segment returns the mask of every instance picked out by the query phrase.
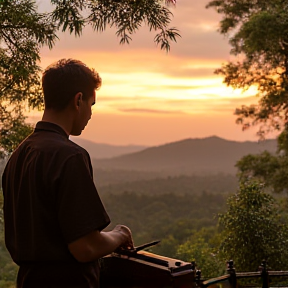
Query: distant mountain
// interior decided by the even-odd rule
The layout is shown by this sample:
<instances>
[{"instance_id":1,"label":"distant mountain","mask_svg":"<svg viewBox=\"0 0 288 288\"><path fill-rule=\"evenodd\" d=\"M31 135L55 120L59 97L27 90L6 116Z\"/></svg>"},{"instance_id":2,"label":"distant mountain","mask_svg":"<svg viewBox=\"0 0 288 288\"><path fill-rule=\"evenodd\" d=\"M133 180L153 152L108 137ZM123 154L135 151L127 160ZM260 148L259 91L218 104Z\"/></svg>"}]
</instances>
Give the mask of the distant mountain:
<instances>
[{"instance_id":1,"label":"distant mountain","mask_svg":"<svg viewBox=\"0 0 288 288\"><path fill-rule=\"evenodd\" d=\"M109 158L119 156L121 155L135 152L140 151L148 147L149 146L131 145L121 146L117 145L101 144L97 143L77 137L71 137L69 139L86 149L92 158Z\"/></svg>"},{"instance_id":2,"label":"distant mountain","mask_svg":"<svg viewBox=\"0 0 288 288\"><path fill-rule=\"evenodd\" d=\"M230 141L214 136L206 138L198 139L187 139L155 147L150 147L140 151L108 159L104 159L93 161L93 166L97 169L111 170L115 169L122 170L129 170L151 172L155 172L168 175L188 175L197 174L199 175L220 173L235 174L236 170L235 165L238 160L245 155L250 154L256 154L265 150L275 153L277 146L276 140L268 140L260 142L256 142L248 141L244 142Z\"/></svg>"}]
</instances>

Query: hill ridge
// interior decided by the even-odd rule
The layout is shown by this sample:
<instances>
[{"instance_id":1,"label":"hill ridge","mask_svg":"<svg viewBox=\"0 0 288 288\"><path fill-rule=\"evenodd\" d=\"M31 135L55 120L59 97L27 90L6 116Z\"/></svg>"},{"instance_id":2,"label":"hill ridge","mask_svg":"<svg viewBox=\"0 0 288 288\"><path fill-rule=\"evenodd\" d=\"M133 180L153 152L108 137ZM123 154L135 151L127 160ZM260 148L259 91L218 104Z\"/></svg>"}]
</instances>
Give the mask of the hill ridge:
<instances>
[{"instance_id":1,"label":"hill ridge","mask_svg":"<svg viewBox=\"0 0 288 288\"><path fill-rule=\"evenodd\" d=\"M203 173L236 173L235 163L246 154L256 154L266 150L275 154L277 147L277 143L275 139L269 139L264 142L259 142L247 141L243 142L227 140L216 136L202 138L189 138L157 146L147 147L145 149L131 153L122 155L108 159L102 159L94 162L95 167L105 169L111 169L134 170L143 171L166 172L172 175Z\"/></svg>"}]
</instances>

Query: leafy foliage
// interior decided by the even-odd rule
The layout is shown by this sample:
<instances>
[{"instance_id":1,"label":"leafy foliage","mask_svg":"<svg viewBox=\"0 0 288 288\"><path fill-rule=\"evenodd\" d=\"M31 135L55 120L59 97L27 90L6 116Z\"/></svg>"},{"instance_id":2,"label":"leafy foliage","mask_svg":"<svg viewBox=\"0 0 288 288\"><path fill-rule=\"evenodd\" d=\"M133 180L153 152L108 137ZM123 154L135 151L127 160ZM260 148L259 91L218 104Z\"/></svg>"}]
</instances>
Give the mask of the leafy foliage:
<instances>
[{"instance_id":1,"label":"leafy foliage","mask_svg":"<svg viewBox=\"0 0 288 288\"><path fill-rule=\"evenodd\" d=\"M129 171L121 170L112 170L106 171L98 169L94 169L94 178L96 181L99 192L102 195L109 193L114 194L118 194L124 191L132 193L136 193L148 195L173 194L176 194L180 196L187 195L199 195L207 193L208 194L217 194L232 193L237 191L238 184L236 175L217 174L213 175L193 175L189 176L185 175L177 176L164 176L160 177L158 173L152 173L147 175L143 172L128 170Z\"/></svg>"},{"instance_id":2,"label":"leafy foliage","mask_svg":"<svg viewBox=\"0 0 288 288\"><path fill-rule=\"evenodd\" d=\"M278 0L263 0L259 1L239 0L216 0L210 2L207 6L208 8L212 7L216 9L218 13L223 15L220 25L219 33L230 35L231 54L238 56L238 61L234 62L231 61L225 64L219 69L214 72L224 76L224 83L234 88L247 89L255 86L258 90L258 96L260 99L257 105L245 106L236 109L235 113L238 117L236 122L242 125L243 129L246 129L253 125L261 124L258 133L260 137L264 137L266 133L274 129L279 130L284 129L288 119L287 99L288 95L288 26L288 7L286 1Z\"/></svg>"},{"instance_id":3,"label":"leafy foliage","mask_svg":"<svg viewBox=\"0 0 288 288\"><path fill-rule=\"evenodd\" d=\"M258 136L263 140L266 134L274 130L281 132L278 141L279 152L275 155L266 152L256 155L248 155L242 158L237 164L241 178L249 176L265 181L266 185L272 187L274 192L281 192L288 189L287 169L288 165L287 150L288 120L288 18L288 6L285 0L262 0L258 1L240 0L216 0L210 2L207 7L216 9L223 17L220 23L219 33L230 36L231 54L235 56L235 60L222 65L222 68L216 70L215 73L224 76L224 83L231 87L246 90L252 87L257 87L258 104L248 105L243 105L234 111L237 118L236 123L241 124L243 130L255 125L259 125Z\"/></svg>"},{"instance_id":4,"label":"leafy foliage","mask_svg":"<svg viewBox=\"0 0 288 288\"><path fill-rule=\"evenodd\" d=\"M287 222L280 218L280 209L273 197L263 191L263 186L256 182L247 182L242 182L237 193L228 198L228 208L227 212L219 214L219 222L223 230L222 233L220 249L223 259L234 259L237 271L256 271L259 265L259 262L263 259L267 260L270 267L275 270L288 269L287 256Z\"/></svg>"},{"instance_id":5,"label":"leafy foliage","mask_svg":"<svg viewBox=\"0 0 288 288\"><path fill-rule=\"evenodd\" d=\"M34 107L40 107L42 104L42 95L40 87L40 79L39 74L41 70L37 63L40 59L39 52L41 46L46 45L52 47L56 38L56 28L47 15L38 13L34 1L28 0L19 1L15 0L8 1L4 0L0 6L0 39L1 43L0 50L0 126L1 130L0 141L2 155L11 152L27 135L31 130L30 126L25 124L23 112L27 106Z\"/></svg>"},{"instance_id":6,"label":"leafy foliage","mask_svg":"<svg viewBox=\"0 0 288 288\"><path fill-rule=\"evenodd\" d=\"M34 1L30 0L17 1L17 0L8 1L4 0L0 7L0 37L1 41L0 54L0 97L2 106L21 101L27 100L32 107L39 106L42 100L41 95L39 77L40 67L36 64L40 59L39 50L42 45L46 45L52 47L56 38L55 27L47 15L38 13Z\"/></svg>"},{"instance_id":7,"label":"leafy foliage","mask_svg":"<svg viewBox=\"0 0 288 288\"><path fill-rule=\"evenodd\" d=\"M181 195L174 193L156 195L138 194L134 192L124 192L116 194L106 194L100 195L112 220L111 226L121 223L125 223L132 231L134 238L135 244L138 245L154 240L161 239L171 239L175 243L183 242L202 228L216 225L217 221L215 217L219 212L225 210L226 197L221 194L199 193L200 195L187 194ZM172 257L176 256L171 251L166 255ZM159 247L155 247L156 251Z\"/></svg>"},{"instance_id":8,"label":"leafy foliage","mask_svg":"<svg viewBox=\"0 0 288 288\"><path fill-rule=\"evenodd\" d=\"M22 115L21 110L16 110L16 113L10 112L2 106L0 106L0 118L2 121L2 127L0 131L0 157L4 158L14 151L21 141L23 141L31 132L32 134L33 129L31 125L25 123L25 117ZM14 108L17 109L17 107ZM13 113L13 117L12 114Z\"/></svg>"},{"instance_id":9,"label":"leafy foliage","mask_svg":"<svg viewBox=\"0 0 288 288\"><path fill-rule=\"evenodd\" d=\"M238 161L236 165L239 169L239 175L241 179L251 178L252 177L261 181L265 181L266 187L271 187L273 192L280 193L286 191L287 193L288 185L287 171L288 167L288 157L281 155L273 155L266 151L262 153L257 155L249 154Z\"/></svg>"},{"instance_id":10,"label":"leafy foliage","mask_svg":"<svg viewBox=\"0 0 288 288\"><path fill-rule=\"evenodd\" d=\"M3 211L2 206L3 208L3 197L2 190L0 190L0 256L1 254L0 261L0 287L6 288L10 288L15 287L15 281L18 268L17 268L16 264L13 263L8 252L5 247L4 238Z\"/></svg>"},{"instance_id":11,"label":"leafy foliage","mask_svg":"<svg viewBox=\"0 0 288 288\"><path fill-rule=\"evenodd\" d=\"M183 244L179 245L177 251L178 257L186 261L195 261L198 269L202 271L201 275L204 279L216 277L225 273L225 262L221 261L218 259L214 249L202 238L198 236L200 235L195 235L196 237L191 238Z\"/></svg>"},{"instance_id":12,"label":"leafy foliage","mask_svg":"<svg viewBox=\"0 0 288 288\"><path fill-rule=\"evenodd\" d=\"M134 33L144 24L148 25L150 31L160 31L155 37L154 41L161 46L161 49L170 50L170 41L176 42L176 38L180 36L177 29L168 27L171 21L172 13L168 8L162 5L163 1L147 0L126 0L122 1L112 0L100 0L96 1L92 0L86 1L80 0L76 1L54 0L50 2L56 6L52 14L52 19L58 23L58 28L62 28L62 32L68 29L70 33L80 36L83 29L86 25L91 25L94 30L102 32L109 26L117 29L116 35L120 38L120 44L128 43L132 40L131 35ZM176 4L176 1L170 0L166 0L165 4ZM84 11L88 13L86 17Z\"/></svg>"},{"instance_id":13,"label":"leafy foliage","mask_svg":"<svg viewBox=\"0 0 288 288\"><path fill-rule=\"evenodd\" d=\"M273 154L267 151L255 155L249 154L245 156L237 162L235 166L238 168L239 174L240 179L254 178L259 180L264 183L268 189L272 189L272 191L277 193L288 192L288 179L287 175L288 167L288 134L286 128L280 135L277 140L278 144L278 149L276 154Z\"/></svg>"}]
</instances>

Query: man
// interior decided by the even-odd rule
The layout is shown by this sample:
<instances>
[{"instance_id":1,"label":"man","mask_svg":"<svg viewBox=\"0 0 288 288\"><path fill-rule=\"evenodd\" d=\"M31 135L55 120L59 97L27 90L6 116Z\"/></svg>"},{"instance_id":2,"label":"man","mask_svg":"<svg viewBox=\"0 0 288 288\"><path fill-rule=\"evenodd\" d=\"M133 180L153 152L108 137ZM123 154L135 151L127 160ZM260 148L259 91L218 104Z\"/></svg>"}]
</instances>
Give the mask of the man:
<instances>
[{"instance_id":1,"label":"man","mask_svg":"<svg viewBox=\"0 0 288 288\"><path fill-rule=\"evenodd\" d=\"M89 154L81 147L69 140L69 135L80 135L90 119L92 114L91 110L95 102L96 91L101 85L101 80L98 73L81 62L73 59L63 59L47 67L43 74L42 83L45 106L42 121L38 122L33 133L21 143L9 159L2 177L4 198L5 242L14 262L19 265L17 280L17 287L22 288L98 287L99 274L98 259L112 252L118 248L128 249L133 247L131 232L126 226L118 225L111 231L107 232L102 231L110 222L93 182L92 169Z\"/></svg>"}]
</instances>

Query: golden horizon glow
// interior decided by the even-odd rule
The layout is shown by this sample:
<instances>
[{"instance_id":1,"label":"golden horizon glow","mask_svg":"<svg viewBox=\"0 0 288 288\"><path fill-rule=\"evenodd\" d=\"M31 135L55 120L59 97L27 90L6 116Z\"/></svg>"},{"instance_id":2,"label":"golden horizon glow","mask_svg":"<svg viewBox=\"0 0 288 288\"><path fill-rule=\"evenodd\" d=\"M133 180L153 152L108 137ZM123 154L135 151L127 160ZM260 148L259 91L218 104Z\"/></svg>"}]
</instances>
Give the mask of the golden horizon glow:
<instances>
[{"instance_id":1,"label":"golden horizon glow","mask_svg":"<svg viewBox=\"0 0 288 288\"><path fill-rule=\"evenodd\" d=\"M141 29L133 36L133 40L130 45L119 45L119 40L115 35L115 29L107 29L104 33L98 34L89 29L85 29L80 39L66 33L59 36L60 40L51 51L44 47L41 51L41 61L40 66L44 68L53 62L61 58L77 58L98 71L103 81L103 85L97 93L97 103L93 109L93 117L81 137L102 143L117 144L159 144L187 137L204 137L210 135L217 135L227 139L252 139L257 140L255 128L243 134L240 126L235 125L234 110L243 104L248 105L257 103L257 90L252 88L245 92L227 87L223 82L223 78L214 74L215 70L230 59L228 40L218 33L217 28L221 17L212 9L204 9L209 0L180 0L173 12L175 16L171 25L178 28L182 37L178 39L177 44L173 44L169 53L162 51L153 44L153 33L146 29ZM35 112L29 114L31 122L36 121L41 113Z\"/></svg>"}]
</instances>

